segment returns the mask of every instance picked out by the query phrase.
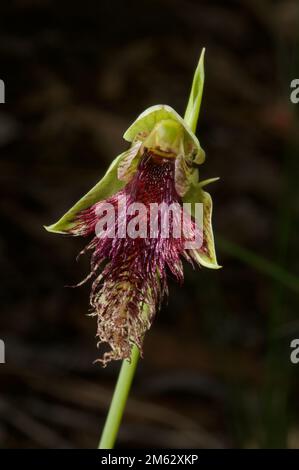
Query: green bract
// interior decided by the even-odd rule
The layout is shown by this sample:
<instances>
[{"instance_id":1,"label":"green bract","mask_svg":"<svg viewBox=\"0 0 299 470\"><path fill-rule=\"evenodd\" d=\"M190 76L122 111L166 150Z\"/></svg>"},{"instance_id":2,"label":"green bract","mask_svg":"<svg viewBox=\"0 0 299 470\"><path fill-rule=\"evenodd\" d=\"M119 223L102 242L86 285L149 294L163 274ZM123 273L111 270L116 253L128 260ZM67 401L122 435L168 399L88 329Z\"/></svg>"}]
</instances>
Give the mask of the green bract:
<instances>
[{"instance_id":1,"label":"green bract","mask_svg":"<svg viewBox=\"0 0 299 470\"><path fill-rule=\"evenodd\" d=\"M204 79L203 50L194 77L191 91L184 119L173 109L167 105L155 105L144 111L133 123L124 134L124 139L131 143L130 148L114 159L103 178L64 215L55 224L45 227L48 231L58 233L67 233L74 227L74 221L78 213L99 201L106 199L124 187L137 170L140 159L145 152L150 151L162 157L175 159L175 185L177 193L182 197L182 201L193 204L197 202L204 204L204 225L203 229L206 248L204 253L196 252L196 256L201 265L211 268L219 268L216 258L211 220L212 212L212 200L210 195L201 188L215 179L198 182L198 171L197 166L205 161L205 154L197 138L194 134L201 103Z\"/></svg>"}]
</instances>

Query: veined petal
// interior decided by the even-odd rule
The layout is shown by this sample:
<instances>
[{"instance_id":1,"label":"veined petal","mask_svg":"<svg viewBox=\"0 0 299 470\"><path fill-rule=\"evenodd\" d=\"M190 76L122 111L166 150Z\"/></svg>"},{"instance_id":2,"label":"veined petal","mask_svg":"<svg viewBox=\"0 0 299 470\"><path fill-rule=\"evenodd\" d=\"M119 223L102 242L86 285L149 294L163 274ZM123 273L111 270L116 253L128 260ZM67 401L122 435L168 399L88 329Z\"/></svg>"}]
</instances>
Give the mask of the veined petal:
<instances>
[{"instance_id":1,"label":"veined petal","mask_svg":"<svg viewBox=\"0 0 299 470\"><path fill-rule=\"evenodd\" d=\"M199 264L208 268L215 269L221 268L217 262L212 225L212 199L209 193L208 193L202 189L204 186L219 179L220 178L213 178L191 185L189 190L183 198L183 202L191 203L191 215L195 215L194 211L195 207L195 203L203 203L203 238L205 245L205 250L193 250L192 254Z\"/></svg>"},{"instance_id":2,"label":"veined petal","mask_svg":"<svg viewBox=\"0 0 299 470\"><path fill-rule=\"evenodd\" d=\"M91 251L91 274L83 281L94 278L90 301L93 315L98 318L98 332L99 344L108 343L111 349L101 360L104 365L112 359L125 359L130 357L132 344L136 344L142 353L143 336L149 328L165 294L167 294L167 272L180 282L183 282L183 269L182 258L184 257L185 233L176 235L177 221L181 227L182 212L181 199L175 189L174 175L175 168L173 159L165 159L148 151L142 155L137 171L124 188L105 201L114 207L115 218L111 222L115 231L112 237L109 226L99 233L99 223L102 216L98 208L101 202L78 214L76 221L77 225L70 233L77 235L95 235L83 252ZM123 208L129 209L135 203L142 204L146 212L139 214L138 223L134 222L136 215L127 210L124 218ZM132 236L132 222L138 233ZM156 205L157 212L151 213L152 204ZM125 238L121 232L123 223L125 227ZM192 238L194 224L190 224ZM172 206L174 212L169 213L168 208ZM165 222L167 222L168 229L165 233ZM141 225L145 226L145 231L141 230Z\"/></svg>"}]
</instances>

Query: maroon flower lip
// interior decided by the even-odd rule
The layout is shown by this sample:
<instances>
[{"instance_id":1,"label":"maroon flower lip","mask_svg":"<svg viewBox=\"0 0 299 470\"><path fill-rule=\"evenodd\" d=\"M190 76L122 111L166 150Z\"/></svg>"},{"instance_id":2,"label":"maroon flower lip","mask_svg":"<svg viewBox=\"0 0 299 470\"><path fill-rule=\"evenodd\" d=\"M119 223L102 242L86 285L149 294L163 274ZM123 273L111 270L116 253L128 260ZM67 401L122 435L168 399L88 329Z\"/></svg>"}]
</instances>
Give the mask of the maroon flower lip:
<instances>
[{"instance_id":1,"label":"maroon flower lip","mask_svg":"<svg viewBox=\"0 0 299 470\"><path fill-rule=\"evenodd\" d=\"M142 346L145 333L150 327L156 312L160 307L164 295L168 293L167 278L169 274L181 284L183 280L183 271L182 258L194 265L198 262L193 250L186 249L186 242L199 234L202 240L203 234L192 218L178 237L174 230L177 216L183 216L184 211L181 197L177 193L175 187L175 159L145 149L136 172L123 189L104 201L99 202L77 214L74 227L69 232L76 236L94 236L82 253L91 251L91 272L83 282L90 278L93 278L90 300L91 315L97 317L97 329L98 345L107 342L110 348L99 361L105 366L110 360L130 359L132 345L136 344L142 353ZM122 214L118 211L120 201L127 207L134 203L142 203L147 209L152 204L163 204L167 207L174 204L179 208L179 213L172 213L169 222L169 236L163 237L164 213L158 212L155 236L151 236L150 229L149 210L143 221L147 229L148 236L142 237L119 236L117 230L115 236L109 236L109 230L100 236L96 233L97 224L101 221L101 206L106 203L114 206L116 215L115 225L125 225L126 230L135 216L128 216L125 220L121 220ZM204 239L200 251L207 250Z\"/></svg>"}]
</instances>

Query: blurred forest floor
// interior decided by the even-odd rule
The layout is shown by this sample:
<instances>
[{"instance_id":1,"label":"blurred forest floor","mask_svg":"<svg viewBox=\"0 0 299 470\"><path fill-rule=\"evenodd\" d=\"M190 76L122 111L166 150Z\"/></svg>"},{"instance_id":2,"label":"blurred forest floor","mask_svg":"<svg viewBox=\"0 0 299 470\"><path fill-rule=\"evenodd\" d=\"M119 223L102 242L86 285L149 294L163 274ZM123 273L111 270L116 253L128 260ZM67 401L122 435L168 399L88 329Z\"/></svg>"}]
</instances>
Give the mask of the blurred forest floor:
<instances>
[{"instance_id":1,"label":"blurred forest floor","mask_svg":"<svg viewBox=\"0 0 299 470\"><path fill-rule=\"evenodd\" d=\"M208 156L201 170L202 178L220 176L222 180L209 188L214 200L214 226L219 262L224 268L213 273L203 268L199 273L186 266L185 286L180 289L171 282L170 295L145 339L145 356L139 367L118 442L118 447L299 447L298 368L290 363L290 340L299 335L298 304L299 253L297 232L298 222L298 110L289 101L290 81L299 76L298 55L299 3L295 1L184 1L106 2L76 2L41 0L14 0L1 7L0 59L1 77L6 85L6 104L0 105L1 257L2 262L0 336L6 343L6 365L1 365L0 426L0 447L95 448L107 412L119 365L115 363L104 369L92 362L101 354L96 350L95 321L87 317L89 286L73 289L64 287L80 281L88 271L88 259L74 260L86 241L46 233L42 225L52 223L98 180L113 157L127 147L120 136L139 113L152 104L167 103L183 114L194 70L202 47L206 47L206 82L197 135Z\"/></svg>"}]
</instances>

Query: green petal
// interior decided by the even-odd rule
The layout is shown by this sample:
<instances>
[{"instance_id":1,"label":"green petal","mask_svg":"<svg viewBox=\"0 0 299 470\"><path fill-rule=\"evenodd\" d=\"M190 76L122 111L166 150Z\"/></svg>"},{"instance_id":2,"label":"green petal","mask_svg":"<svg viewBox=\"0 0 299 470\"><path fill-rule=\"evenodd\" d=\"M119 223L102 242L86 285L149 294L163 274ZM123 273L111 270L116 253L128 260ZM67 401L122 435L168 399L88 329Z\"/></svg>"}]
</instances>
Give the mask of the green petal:
<instances>
[{"instance_id":1,"label":"green petal","mask_svg":"<svg viewBox=\"0 0 299 470\"><path fill-rule=\"evenodd\" d=\"M189 145L191 151L194 150L194 162L198 164L202 163L205 159L205 153L200 144L197 138L188 125L178 113L174 109L167 105L156 105L147 109L142 113L140 115L128 129L123 136L125 140L132 142L139 134L140 136L147 135L153 130L156 124L162 120L173 120L181 124L184 129L187 147Z\"/></svg>"},{"instance_id":2,"label":"green petal","mask_svg":"<svg viewBox=\"0 0 299 470\"><path fill-rule=\"evenodd\" d=\"M199 263L204 266L213 269L217 269L221 268L217 262L215 249L213 232L212 225L212 199L209 193L205 192L202 187L214 181L218 180L218 178L215 178L207 180L192 185L187 193L183 198L183 202L191 203L191 213L194 217L194 214L195 203L203 203L203 231L204 239L207 243L207 253L203 253L194 250L194 255Z\"/></svg>"},{"instance_id":3,"label":"green petal","mask_svg":"<svg viewBox=\"0 0 299 470\"><path fill-rule=\"evenodd\" d=\"M74 219L77 213L89 207L97 202L105 199L120 190L125 184L124 182L119 180L117 176L118 166L127 155L130 150L124 152L113 160L106 173L100 181L85 195L68 211L55 223L49 226L45 226L45 229L50 232L59 233L67 233L74 227Z\"/></svg>"},{"instance_id":4,"label":"green petal","mask_svg":"<svg viewBox=\"0 0 299 470\"><path fill-rule=\"evenodd\" d=\"M118 174L118 179L127 183L130 180L137 170L141 155L140 156L139 150L142 144L142 141L136 141L126 153L126 155L119 164L118 169L117 176Z\"/></svg>"}]
</instances>

